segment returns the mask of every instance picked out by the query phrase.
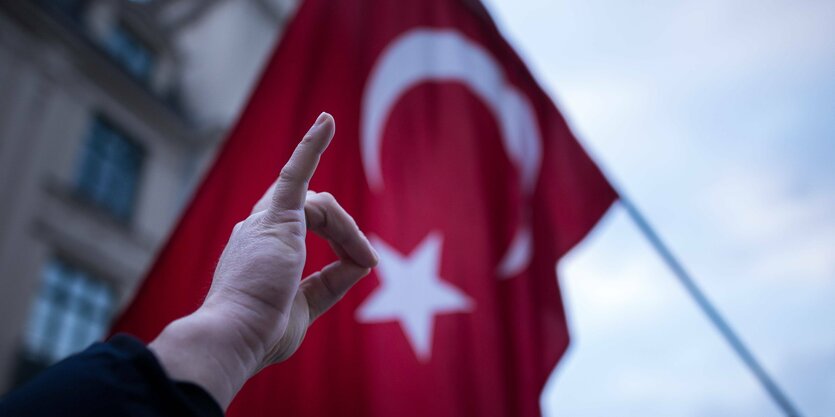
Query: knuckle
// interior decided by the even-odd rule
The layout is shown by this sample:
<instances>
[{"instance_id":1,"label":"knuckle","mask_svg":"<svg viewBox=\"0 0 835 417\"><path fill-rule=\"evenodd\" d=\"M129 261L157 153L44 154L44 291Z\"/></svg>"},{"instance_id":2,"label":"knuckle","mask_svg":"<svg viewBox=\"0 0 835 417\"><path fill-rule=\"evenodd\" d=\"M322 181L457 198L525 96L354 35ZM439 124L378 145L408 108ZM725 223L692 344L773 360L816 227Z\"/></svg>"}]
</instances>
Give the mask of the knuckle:
<instances>
[{"instance_id":1,"label":"knuckle","mask_svg":"<svg viewBox=\"0 0 835 417\"><path fill-rule=\"evenodd\" d=\"M302 182L307 184L308 180L304 176L299 174L296 169L292 165L292 159L288 164L284 166L280 172L279 176L279 180L286 182Z\"/></svg>"},{"instance_id":2,"label":"knuckle","mask_svg":"<svg viewBox=\"0 0 835 417\"><path fill-rule=\"evenodd\" d=\"M305 220L305 216L303 211L297 210L281 210L267 213L269 223L276 225L285 225L299 223L303 225Z\"/></svg>"},{"instance_id":3,"label":"knuckle","mask_svg":"<svg viewBox=\"0 0 835 417\"><path fill-rule=\"evenodd\" d=\"M245 221L239 221L234 225L233 230L232 229L233 234L237 234L243 227Z\"/></svg>"},{"instance_id":4,"label":"knuckle","mask_svg":"<svg viewBox=\"0 0 835 417\"><path fill-rule=\"evenodd\" d=\"M308 146L312 143L314 139L314 135L310 133L306 133L302 138L299 144L300 147Z\"/></svg>"},{"instance_id":5,"label":"knuckle","mask_svg":"<svg viewBox=\"0 0 835 417\"><path fill-rule=\"evenodd\" d=\"M337 202L336 198L330 193L328 192L323 192L318 194L320 197L326 204L331 205L335 205Z\"/></svg>"},{"instance_id":6,"label":"knuckle","mask_svg":"<svg viewBox=\"0 0 835 417\"><path fill-rule=\"evenodd\" d=\"M288 164L284 166L281 170L279 174L279 179L288 180L293 180L296 175L293 171L293 170L290 166L289 162Z\"/></svg>"},{"instance_id":7,"label":"knuckle","mask_svg":"<svg viewBox=\"0 0 835 417\"><path fill-rule=\"evenodd\" d=\"M338 300L342 294L338 289L334 287L332 280L332 272L327 270L323 270L320 275L318 281L327 298L334 300Z\"/></svg>"},{"instance_id":8,"label":"knuckle","mask_svg":"<svg viewBox=\"0 0 835 417\"><path fill-rule=\"evenodd\" d=\"M324 289L330 298L337 299L341 298L342 294L335 288L334 288L332 283L330 279L323 279L321 281Z\"/></svg>"},{"instance_id":9,"label":"knuckle","mask_svg":"<svg viewBox=\"0 0 835 417\"><path fill-rule=\"evenodd\" d=\"M266 216L269 214L265 211L260 211L252 214L246 219L243 223L251 225L262 225Z\"/></svg>"},{"instance_id":10,"label":"knuckle","mask_svg":"<svg viewBox=\"0 0 835 417\"><path fill-rule=\"evenodd\" d=\"M306 221L311 229L318 230L326 227L328 219L326 211L320 207L314 206L310 210L306 211Z\"/></svg>"}]
</instances>

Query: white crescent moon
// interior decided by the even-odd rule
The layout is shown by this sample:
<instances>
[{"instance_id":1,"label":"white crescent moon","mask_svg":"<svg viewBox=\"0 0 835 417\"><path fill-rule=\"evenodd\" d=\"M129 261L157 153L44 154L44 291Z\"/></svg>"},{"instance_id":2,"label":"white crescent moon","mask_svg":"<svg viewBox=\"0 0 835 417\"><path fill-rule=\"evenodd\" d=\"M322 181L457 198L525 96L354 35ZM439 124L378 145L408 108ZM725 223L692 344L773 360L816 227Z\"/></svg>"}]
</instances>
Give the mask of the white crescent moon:
<instances>
[{"instance_id":1,"label":"white crescent moon","mask_svg":"<svg viewBox=\"0 0 835 417\"><path fill-rule=\"evenodd\" d=\"M452 30L422 28L406 32L388 45L374 65L363 95L361 129L361 155L366 178L372 191L379 192L384 188L380 162L381 134L391 109L406 91L419 84L431 81L450 81L462 83L486 104L498 122L504 149L519 173L523 192L529 196L534 190L540 169L542 154L542 141L533 107L525 95L507 81L500 65L487 50ZM498 266L499 277L512 277L527 268L532 253L532 237L530 227L524 223L516 233L511 245Z\"/></svg>"}]
</instances>

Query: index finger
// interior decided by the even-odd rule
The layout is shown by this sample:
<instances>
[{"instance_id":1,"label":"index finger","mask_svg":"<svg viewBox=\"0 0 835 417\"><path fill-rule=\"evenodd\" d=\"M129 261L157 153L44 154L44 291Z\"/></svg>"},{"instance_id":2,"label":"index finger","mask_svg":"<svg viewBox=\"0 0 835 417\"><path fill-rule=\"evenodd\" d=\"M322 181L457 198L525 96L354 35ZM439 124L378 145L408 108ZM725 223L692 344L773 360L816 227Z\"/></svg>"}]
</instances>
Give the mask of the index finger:
<instances>
[{"instance_id":1,"label":"index finger","mask_svg":"<svg viewBox=\"0 0 835 417\"><path fill-rule=\"evenodd\" d=\"M297 146L289 160L282 169L276 184L270 208L270 212L279 213L285 210L301 210L304 205L308 184L318 164L321 155L330 143L335 130L335 123L331 115L323 112Z\"/></svg>"}]
</instances>

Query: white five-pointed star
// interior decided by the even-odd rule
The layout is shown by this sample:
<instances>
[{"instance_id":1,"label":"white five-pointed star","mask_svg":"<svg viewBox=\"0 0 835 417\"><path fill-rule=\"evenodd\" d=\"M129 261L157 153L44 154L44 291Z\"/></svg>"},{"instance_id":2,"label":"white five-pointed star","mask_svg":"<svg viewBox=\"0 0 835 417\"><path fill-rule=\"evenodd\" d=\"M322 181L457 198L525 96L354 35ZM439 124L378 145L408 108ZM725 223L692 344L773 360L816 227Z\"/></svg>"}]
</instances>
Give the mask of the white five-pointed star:
<instances>
[{"instance_id":1,"label":"white five-pointed star","mask_svg":"<svg viewBox=\"0 0 835 417\"><path fill-rule=\"evenodd\" d=\"M358 321L368 323L398 321L419 360L424 362L429 360L431 355L433 327L435 316L439 314L470 311L474 304L461 290L442 280L439 275L441 250L443 237L440 233L432 232L409 255L403 256L380 239L372 236L371 242L379 254L379 264L376 271L381 284L364 302L358 309L356 315Z\"/></svg>"}]
</instances>

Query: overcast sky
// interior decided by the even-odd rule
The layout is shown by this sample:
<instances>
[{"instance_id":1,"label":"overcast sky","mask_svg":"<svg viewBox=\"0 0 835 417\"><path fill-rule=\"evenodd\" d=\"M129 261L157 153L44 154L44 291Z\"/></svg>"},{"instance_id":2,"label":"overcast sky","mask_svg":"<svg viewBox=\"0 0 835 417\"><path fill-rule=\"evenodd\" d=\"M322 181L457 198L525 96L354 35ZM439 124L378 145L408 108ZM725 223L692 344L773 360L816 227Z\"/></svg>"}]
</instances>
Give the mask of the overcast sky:
<instances>
[{"instance_id":1,"label":"overcast sky","mask_svg":"<svg viewBox=\"0 0 835 417\"><path fill-rule=\"evenodd\" d=\"M835 84L835 2L807 0L706 0L629 2L598 0L485 0L501 28L560 107L580 139L619 186L637 203L805 416L835 416ZM572 345L541 399L547 415L580 416L650 415L655 416L779 416L778 410L698 310L620 208L615 208L596 231L559 266L573 337Z\"/></svg>"}]
</instances>

